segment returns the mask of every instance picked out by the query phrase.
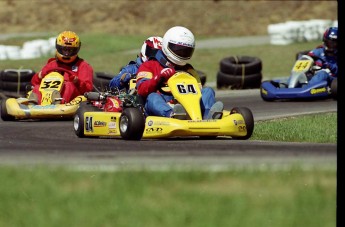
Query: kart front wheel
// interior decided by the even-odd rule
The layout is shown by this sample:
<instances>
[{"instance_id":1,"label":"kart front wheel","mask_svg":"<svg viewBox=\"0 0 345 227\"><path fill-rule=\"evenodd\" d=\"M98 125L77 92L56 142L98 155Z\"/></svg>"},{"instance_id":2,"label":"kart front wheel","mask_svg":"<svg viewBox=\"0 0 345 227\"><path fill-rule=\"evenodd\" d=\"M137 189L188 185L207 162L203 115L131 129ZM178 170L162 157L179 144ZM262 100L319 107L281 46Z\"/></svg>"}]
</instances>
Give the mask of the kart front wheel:
<instances>
[{"instance_id":1,"label":"kart front wheel","mask_svg":"<svg viewBox=\"0 0 345 227\"><path fill-rule=\"evenodd\" d=\"M76 135L81 138L85 137L84 131L85 127L84 114L85 112L89 112L102 111L90 103L86 102L82 102L79 107L74 116L73 120L73 124L74 130ZM88 123L87 121L86 124Z\"/></svg>"},{"instance_id":2,"label":"kart front wheel","mask_svg":"<svg viewBox=\"0 0 345 227\"><path fill-rule=\"evenodd\" d=\"M15 117L11 115L8 114L6 104L7 99L3 99L1 102L1 119L4 121L14 121L15 119Z\"/></svg>"},{"instance_id":3,"label":"kart front wheel","mask_svg":"<svg viewBox=\"0 0 345 227\"><path fill-rule=\"evenodd\" d=\"M242 140L246 140L250 138L254 130L254 118L252 112L249 108L245 107L235 107L231 110L230 114L237 113L241 114L243 117L245 122L247 133L245 136L232 136L233 139Z\"/></svg>"},{"instance_id":4,"label":"kart front wheel","mask_svg":"<svg viewBox=\"0 0 345 227\"><path fill-rule=\"evenodd\" d=\"M135 108L129 107L131 108L125 108L120 116L119 125L121 137L126 140L139 140L142 138L145 127L145 118L142 112L139 108Z\"/></svg>"}]
</instances>

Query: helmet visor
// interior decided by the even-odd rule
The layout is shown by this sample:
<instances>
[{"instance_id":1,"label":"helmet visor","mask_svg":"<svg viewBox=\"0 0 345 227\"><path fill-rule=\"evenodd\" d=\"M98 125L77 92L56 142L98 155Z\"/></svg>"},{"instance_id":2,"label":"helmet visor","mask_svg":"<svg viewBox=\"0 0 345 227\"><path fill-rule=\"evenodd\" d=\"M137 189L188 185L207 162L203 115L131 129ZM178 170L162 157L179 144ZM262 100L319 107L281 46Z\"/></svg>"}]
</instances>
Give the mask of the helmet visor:
<instances>
[{"instance_id":1,"label":"helmet visor","mask_svg":"<svg viewBox=\"0 0 345 227\"><path fill-rule=\"evenodd\" d=\"M57 52L66 57L71 57L77 55L79 51L79 47L75 47L63 46L57 44L56 46Z\"/></svg>"},{"instance_id":2,"label":"helmet visor","mask_svg":"<svg viewBox=\"0 0 345 227\"><path fill-rule=\"evenodd\" d=\"M194 50L194 48L192 47L188 47L176 44L170 43L168 45L168 49L178 57L182 59L186 60L190 59L193 54Z\"/></svg>"},{"instance_id":3,"label":"helmet visor","mask_svg":"<svg viewBox=\"0 0 345 227\"><path fill-rule=\"evenodd\" d=\"M145 52L145 56L146 54L147 58L154 57L156 54L158 50L159 49L150 48L152 47L147 46Z\"/></svg>"}]
</instances>

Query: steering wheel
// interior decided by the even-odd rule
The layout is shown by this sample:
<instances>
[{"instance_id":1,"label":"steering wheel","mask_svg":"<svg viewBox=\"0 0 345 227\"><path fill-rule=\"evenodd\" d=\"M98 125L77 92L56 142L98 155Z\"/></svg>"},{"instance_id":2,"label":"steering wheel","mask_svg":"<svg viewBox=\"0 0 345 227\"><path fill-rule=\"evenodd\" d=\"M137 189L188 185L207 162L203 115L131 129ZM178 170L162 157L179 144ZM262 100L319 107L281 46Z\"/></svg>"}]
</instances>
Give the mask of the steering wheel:
<instances>
[{"instance_id":1,"label":"steering wheel","mask_svg":"<svg viewBox=\"0 0 345 227\"><path fill-rule=\"evenodd\" d=\"M68 76L68 80L71 82L73 82L77 76L72 73L71 72L71 71L61 67L55 67L55 68L47 70L46 75L52 72L57 72L59 73L63 75L63 74L64 73L68 73L67 74ZM63 72L62 74L59 72Z\"/></svg>"}]
</instances>

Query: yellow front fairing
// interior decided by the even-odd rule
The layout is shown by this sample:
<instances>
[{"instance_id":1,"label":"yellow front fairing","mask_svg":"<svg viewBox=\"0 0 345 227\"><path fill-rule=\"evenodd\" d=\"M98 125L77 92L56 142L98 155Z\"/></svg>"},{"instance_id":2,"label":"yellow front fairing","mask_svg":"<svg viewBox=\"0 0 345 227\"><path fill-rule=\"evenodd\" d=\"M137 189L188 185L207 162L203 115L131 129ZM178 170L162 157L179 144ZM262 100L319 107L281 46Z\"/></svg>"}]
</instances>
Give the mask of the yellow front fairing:
<instances>
[{"instance_id":1,"label":"yellow front fairing","mask_svg":"<svg viewBox=\"0 0 345 227\"><path fill-rule=\"evenodd\" d=\"M177 101L184 107L186 111L189 115L192 120L202 120L202 116L200 104L201 96L201 91L197 81L194 77L187 73L183 72L178 72L168 80L168 85L170 88L172 94Z\"/></svg>"},{"instance_id":2,"label":"yellow front fairing","mask_svg":"<svg viewBox=\"0 0 345 227\"><path fill-rule=\"evenodd\" d=\"M39 105L31 103L27 98L17 98L19 99L11 98L7 99L6 102L7 113L13 116L17 119L31 119L60 118L70 118L74 115L78 108L80 103L87 100L84 96L78 96L70 102L65 104L47 105Z\"/></svg>"},{"instance_id":3,"label":"yellow front fairing","mask_svg":"<svg viewBox=\"0 0 345 227\"><path fill-rule=\"evenodd\" d=\"M52 93L54 90L59 92L61 91L64 80L64 77L60 74L56 72L51 72L43 78L40 84L39 91L41 92L42 96L41 102L41 106L44 106L52 104L54 100L52 100Z\"/></svg>"},{"instance_id":4,"label":"yellow front fairing","mask_svg":"<svg viewBox=\"0 0 345 227\"><path fill-rule=\"evenodd\" d=\"M146 122L143 138L154 138L175 137L198 136L243 136L247 135L246 125L242 115L240 114L224 114L223 119L199 120L181 120L172 118L168 118L152 116L147 117Z\"/></svg>"}]
</instances>

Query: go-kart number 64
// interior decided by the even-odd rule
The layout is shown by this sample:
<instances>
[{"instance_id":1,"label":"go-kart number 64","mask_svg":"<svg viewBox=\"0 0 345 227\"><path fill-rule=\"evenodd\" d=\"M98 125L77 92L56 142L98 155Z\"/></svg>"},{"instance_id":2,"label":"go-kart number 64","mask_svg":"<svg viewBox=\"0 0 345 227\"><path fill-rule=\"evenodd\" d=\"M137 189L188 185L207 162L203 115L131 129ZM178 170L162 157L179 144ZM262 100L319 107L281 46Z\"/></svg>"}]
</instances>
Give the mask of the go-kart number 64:
<instances>
[{"instance_id":1,"label":"go-kart number 64","mask_svg":"<svg viewBox=\"0 0 345 227\"><path fill-rule=\"evenodd\" d=\"M193 84L183 85L185 84L179 84L178 83L177 88L179 92L179 93L184 94L190 93L197 94L196 90Z\"/></svg>"}]
</instances>

